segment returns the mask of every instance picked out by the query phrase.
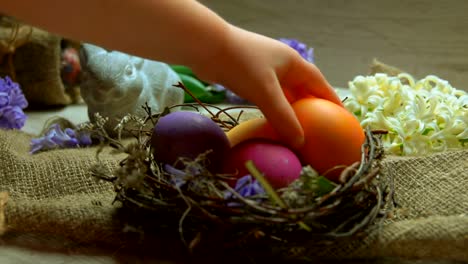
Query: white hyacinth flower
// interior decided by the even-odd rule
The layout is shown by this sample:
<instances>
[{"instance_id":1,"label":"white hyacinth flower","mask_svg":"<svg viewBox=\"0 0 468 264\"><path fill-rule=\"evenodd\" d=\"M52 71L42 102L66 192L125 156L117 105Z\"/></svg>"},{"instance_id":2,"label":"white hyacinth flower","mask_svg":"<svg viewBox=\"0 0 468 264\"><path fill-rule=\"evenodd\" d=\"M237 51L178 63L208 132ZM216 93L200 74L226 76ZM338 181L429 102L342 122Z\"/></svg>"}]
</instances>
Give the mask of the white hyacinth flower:
<instances>
[{"instance_id":1,"label":"white hyacinth flower","mask_svg":"<svg viewBox=\"0 0 468 264\"><path fill-rule=\"evenodd\" d=\"M397 76L389 76L385 74L376 74L372 76L357 76L353 81L349 82L349 88L350 94L344 103L345 107L359 119L362 126L377 129L388 130L388 134L382 137L384 147L390 154L405 155L423 155L458 148L468 148L468 94L464 91L452 87L449 82L434 75L430 75L420 80L415 80L410 74L401 74Z\"/></svg>"}]
</instances>

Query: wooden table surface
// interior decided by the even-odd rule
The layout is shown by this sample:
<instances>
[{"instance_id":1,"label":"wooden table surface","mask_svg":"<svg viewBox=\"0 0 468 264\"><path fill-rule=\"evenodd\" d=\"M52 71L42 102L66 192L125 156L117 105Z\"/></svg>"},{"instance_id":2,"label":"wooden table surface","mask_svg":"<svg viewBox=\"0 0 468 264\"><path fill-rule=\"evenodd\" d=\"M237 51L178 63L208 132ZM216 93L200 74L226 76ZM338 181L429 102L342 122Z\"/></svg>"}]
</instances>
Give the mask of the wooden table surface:
<instances>
[{"instance_id":1,"label":"wooden table surface","mask_svg":"<svg viewBox=\"0 0 468 264\"><path fill-rule=\"evenodd\" d=\"M333 86L347 87L348 82L358 75L368 73L369 65L374 58L399 67L419 78L432 74L449 81L456 88L468 90L468 1L458 0L437 1L433 0L382 0L378 1L372 0L244 0L228 1L204 0L203 2L233 24L275 38L285 37L298 39L314 48L317 64Z\"/></svg>"}]
</instances>

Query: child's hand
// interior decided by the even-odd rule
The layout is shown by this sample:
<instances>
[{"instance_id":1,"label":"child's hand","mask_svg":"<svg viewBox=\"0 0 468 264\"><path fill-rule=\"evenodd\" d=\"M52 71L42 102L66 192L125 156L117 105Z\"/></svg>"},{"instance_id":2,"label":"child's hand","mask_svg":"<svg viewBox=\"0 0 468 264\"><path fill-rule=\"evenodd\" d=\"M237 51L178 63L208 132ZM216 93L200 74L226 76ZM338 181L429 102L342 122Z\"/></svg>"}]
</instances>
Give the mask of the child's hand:
<instances>
[{"instance_id":1,"label":"child's hand","mask_svg":"<svg viewBox=\"0 0 468 264\"><path fill-rule=\"evenodd\" d=\"M108 4L112 1L81 0L74 6L75 12L65 12L70 8L66 1L45 0L41 1L15 0L0 0L1 11L7 13L61 35L139 56L175 64L188 65L202 79L222 84L231 89L240 96L257 105L276 130L293 146L300 146L303 141L303 131L289 103L311 94L341 104L338 97L317 68L302 58L296 51L280 41L240 29L229 24L216 14L196 1L188 0L170 1L115 1L119 4ZM64 21L73 21L73 23L61 23Z\"/></svg>"},{"instance_id":2,"label":"child's hand","mask_svg":"<svg viewBox=\"0 0 468 264\"><path fill-rule=\"evenodd\" d=\"M223 46L210 61L206 61L194 69L201 78L223 84L240 96L257 105L279 134L293 146L298 148L303 142L303 130L291 107L290 103L309 95L327 99L337 104L342 105L341 101L331 86L325 79L316 66L306 61L293 49L279 41L231 26Z\"/></svg>"}]
</instances>

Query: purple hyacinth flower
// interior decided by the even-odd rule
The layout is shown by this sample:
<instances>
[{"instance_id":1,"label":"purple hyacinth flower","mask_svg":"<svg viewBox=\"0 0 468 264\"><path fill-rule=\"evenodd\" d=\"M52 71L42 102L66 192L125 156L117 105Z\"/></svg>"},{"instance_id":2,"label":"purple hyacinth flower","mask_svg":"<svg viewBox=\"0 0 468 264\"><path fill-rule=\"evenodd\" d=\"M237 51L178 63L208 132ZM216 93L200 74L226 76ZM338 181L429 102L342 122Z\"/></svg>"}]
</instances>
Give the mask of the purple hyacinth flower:
<instances>
[{"instance_id":1,"label":"purple hyacinth flower","mask_svg":"<svg viewBox=\"0 0 468 264\"><path fill-rule=\"evenodd\" d=\"M84 146L88 146L92 145L92 141L91 137L89 133L81 132L79 133L77 133L76 137L80 143L80 145Z\"/></svg>"},{"instance_id":2,"label":"purple hyacinth flower","mask_svg":"<svg viewBox=\"0 0 468 264\"><path fill-rule=\"evenodd\" d=\"M47 150L61 148L73 148L87 146L91 145L92 141L90 135L87 133L82 131L78 132L70 128L65 128L63 131L59 124L53 124L49 129L44 136L39 138L35 138L31 140L31 148L30 153L33 154L38 152L42 150Z\"/></svg>"},{"instance_id":3,"label":"purple hyacinth flower","mask_svg":"<svg viewBox=\"0 0 468 264\"><path fill-rule=\"evenodd\" d=\"M163 168L165 172L166 172L171 175L171 184L172 184L178 188L182 187L186 182L187 175L184 171L177 169L172 166L168 164L164 164Z\"/></svg>"},{"instance_id":4,"label":"purple hyacinth flower","mask_svg":"<svg viewBox=\"0 0 468 264\"><path fill-rule=\"evenodd\" d=\"M308 48L306 44L299 41L295 39L285 38L280 38L279 40L297 51L303 58L312 63L314 63L314 52L313 48Z\"/></svg>"},{"instance_id":5,"label":"purple hyacinth flower","mask_svg":"<svg viewBox=\"0 0 468 264\"><path fill-rule=\"evenodd\" d=\"M26 99L19 86L20 84L13 82L8 76L4 78L0 78L0 128L7 129L19 129L23 127L26 121L27 117L22 110L28 106Z\"/></svg>"},{"instance_id":6,"label":"purple hyacinth flower","mask_svg":"<svg viewBox=\"0 0 468 264\"><path fill-rule=\"evenodd\" d=\"M28 106L28 103L18 83L12 81L10 77L6 76L4 79L0 78L0 92L8 93L10 104L11 105L19 106L22 110Z\"/></svg>"},{"instance_id":7,"label":"purple hyacinth flower","mask_svg":"<svg viewBox=\"0 0 468 264\"><path fill-rule=\"evenodd\" d=\"M237 180L236 185L234 189L242 196L244 197L248 197L258 195L265 194L265 190L263 188L256 179L255 179L250 175L245 175Z\"/></svg>"},{"instance_id":8,"label":"purple hyacinth flower","mask_svg":"<svg viewBox=\"0 0 468 264\"><path fill-rule=\"evenodd\" d=\"M0 108L7 107L5 106L9 105L10 101L10 95L9 97L8 93L4 92L0 92Z\"/></svg>"},{"instance_id":9,"label":"purple hyacinth flower","mask_svg":"<svg viewBox=\"0 0 468 264\"><path fill-rule=\"evenodd\" d=\"M236 104L245 104L250 105L251 103L245 99L239 96L229 89L220 84L213 84L212 86L214 91L220 92L221 91L225 91L225 96L226 96L225 100L227 103Z\"/></svg>"},{"instance_id":10,"label":"purple hyacinth flower","mask_svg":"<svg viewBox=\"0 0 468 264\"><path fill-rule=\"evenodd\" d=\"M248 174L238 179L234 188L235 192L237 193L243 197L248 198L255 196L263 195L267 193L265 191L264 189L257 180L252 177L252 176ZM230 191L226 191L224 195L225 199L230 199L235 197ZM233 202L228 204L228 206L240 206L241 204L237 202Z\"/></svg>"},{"instance_id":11,"label":"purple hyacinth flower","mask_svg":"<svg viewBox=\"0 0 468 264\"><path fill-rule=\"evenodd\" d=\"M27 116L26 116L21 108L17 106L7 105L8 106L1 107L0 110L0 128L15 129L21 129L24 125L26 121Z\"/></svg>"},{"instance_id":12,"label":"purple hyacinth flower","mask_svg":"<svg viewBox=\"0 0 468 264\"><path fill-rule=\"evenodd\" d=\"M187 183L187 179L189 175L186 171L190 172L190 175L196 175L201 173L201 169L195 166L189 166L185 168L185 170L181 170L174 167L168 164L164 164L163 166L163 170L171 176L170 182L175 186L178 188L180 188L185 184Z\"/></svg>"}]
</instances>

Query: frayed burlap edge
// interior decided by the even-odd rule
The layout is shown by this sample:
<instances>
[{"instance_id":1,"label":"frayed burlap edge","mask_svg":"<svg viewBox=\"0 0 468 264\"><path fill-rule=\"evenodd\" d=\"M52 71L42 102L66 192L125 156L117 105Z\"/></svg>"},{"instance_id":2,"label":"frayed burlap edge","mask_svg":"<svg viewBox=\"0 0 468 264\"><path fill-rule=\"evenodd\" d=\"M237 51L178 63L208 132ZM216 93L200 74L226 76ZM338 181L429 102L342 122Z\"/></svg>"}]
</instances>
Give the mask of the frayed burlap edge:
<instances>
[{"instance_id":1,"label":"frayed burlap edge","mask_svg":"<svg viewBox=\"0 0 468 264\"><path fill-rule=\"evenodd\" d=\"M6 232L7 228L6 230L5 212L5 208L9 198L8 192L0 192L0 235L2 235Z\"/></svg>"}]
</instances>

